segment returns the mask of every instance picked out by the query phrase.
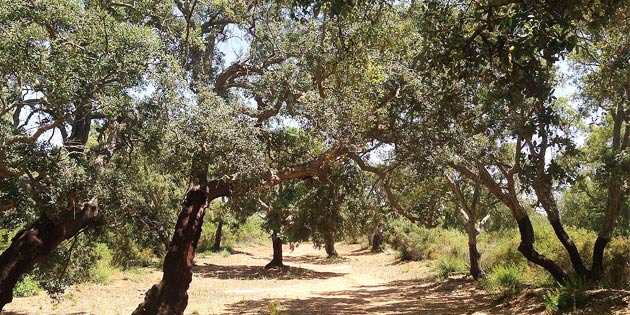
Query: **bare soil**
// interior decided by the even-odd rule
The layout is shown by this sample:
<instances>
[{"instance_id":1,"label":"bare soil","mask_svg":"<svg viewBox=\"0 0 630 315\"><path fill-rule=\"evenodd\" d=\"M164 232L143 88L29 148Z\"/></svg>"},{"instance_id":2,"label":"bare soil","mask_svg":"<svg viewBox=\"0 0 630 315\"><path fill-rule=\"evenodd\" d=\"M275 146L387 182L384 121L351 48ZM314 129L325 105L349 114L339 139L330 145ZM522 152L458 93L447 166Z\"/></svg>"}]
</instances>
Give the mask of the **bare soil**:
<instances>
[{"instance_id":1,"label":"bare soil","mask_svg":"<svg viewBox=\"0 0 630 315\"><path fill-rule=\"evenodd\" d=\"M269 305L278 301L282 313L287 315L334 314L346 315L367 314L423 314L427 315L466 314L546 314L541 301L542 290L526 290L521 294L503 299L499 294L486 292L468 278L449 279L445 281L436 281L426 262L399 262L391 255L362 250L359 245L338 244L337 249L342 258L328 260L322 252L304 243L291 253L286 245L284 260L288 268L265 271L263 267L271 258L271 247L250 247L238 248L234 254L226 257L215 255L197 258L191 287L187 314L269 314ZM59 301L54 301L44 293L33 297L17 298L5 308L5 314L14 315L48 314L69 315L93 314L97 315L120 314L130 314L144 298L144 292L160 279L161 271L146 268L129 272L117 272L108 285L84 284L69 288ZM597 314L630 315L630 292L622 291L601 290L591 292L593 296L585 309L568 312L575 314Z\"/></svg>"}]
</instances>

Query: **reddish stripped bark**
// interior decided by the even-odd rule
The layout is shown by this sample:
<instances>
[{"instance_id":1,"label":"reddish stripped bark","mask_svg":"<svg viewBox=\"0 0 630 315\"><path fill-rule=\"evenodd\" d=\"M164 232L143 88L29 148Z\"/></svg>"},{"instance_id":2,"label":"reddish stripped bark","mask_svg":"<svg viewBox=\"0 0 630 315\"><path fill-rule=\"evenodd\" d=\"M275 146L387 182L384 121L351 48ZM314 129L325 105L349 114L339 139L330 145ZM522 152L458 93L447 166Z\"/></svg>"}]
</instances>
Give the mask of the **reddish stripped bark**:
<instances>
[{"instance_id":1,"label":"reddish stripped bark","mask_svg":"<svg viewBox=\"0 0 630 315\"><path fill-rule=\"evenodd\" d=\"M146 292L145 300L136 309L132 315L164 315L183 314L188 302L188 296L187 291L192 280L192 269L195 252L200 235L207 204L216 198L230 195L230 185L228 181L223 179L219 179L191 188L187 193L180 212L173 237L163 264L163 279Z\"/></svg>"},{"instance_id":2,"label":"reddish stripped bark","mask_svg":"<svg viewBox=\"0 0 630 315\"><path fill-rule=\"evenodd\" d=\"M239 186L235 176L212 180L206 184L207 166L197 158L193 163L193 178L197 179L199 184L190 188L186 195L163 266L163 279L146 292L145 299L131 315L182 315L188 303L188 296L187 291L192 280L192 271L193 261L198 241L200 237L205 209L208 203L217 198L231 195L232 186ZM346 148L342 146L333 146L325 153L307 163L301 164L271 172L271 175L265 186L270 187L284 181L294 179L305 179L317 176L320 180L327 179L326 166L346 152ZM279 242L274 242L275 249Z\"/></svg>"},{"instance_id":3,"label":"reddish stripped bark","mask_svg":"<svg viewBox=\"0 0 630 315\"><path fill-rule=\"evenodd\" d=\"M85 228L100 223L98 202L95 198L88 202L84 203L80 209L75 209L74 206L55 217L44 215L28 227L20 231L13 237L11 245L0 256L0 310L13 299L13 290L20 277L33 269L35 265L45 260L58 246L62 241L72 238Z\"/></svg>"}]
</instances>

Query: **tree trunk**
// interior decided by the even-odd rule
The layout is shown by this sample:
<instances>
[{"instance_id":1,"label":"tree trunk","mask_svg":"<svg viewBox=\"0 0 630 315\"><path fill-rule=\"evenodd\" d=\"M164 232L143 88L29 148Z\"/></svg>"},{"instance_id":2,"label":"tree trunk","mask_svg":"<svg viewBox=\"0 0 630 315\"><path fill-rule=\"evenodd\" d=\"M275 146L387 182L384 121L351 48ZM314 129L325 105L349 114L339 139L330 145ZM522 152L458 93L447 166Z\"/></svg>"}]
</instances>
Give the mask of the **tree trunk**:
<instances>
[{"instance_id":1,"label":"tree trunk","mask_svg":"<svg viewBox=\"0 0 630 315\"><path fill-rule=\"evenodd\" d=\"M589 276L590 271L586 268L578 249L575 243L565 230L561 221L558 207L553 194L550 180L545 177L541 178L537 178L533 186L537 197L547 215L547 218L553 228L556 236L564 247L570 258L573 267L577 275L583 279Z\"/></svg>"},{"instance_id":2,"label":"tree trunk","mask_svg":"<svg viewBox=\"0 0 630 315\"><path fill-rule=\"evenodd\" d=\"M381 249L383 238L383 228L381 223L377 223L375 227L371 238L371 251L374 252L380 251Z\"/></svg>"},{"instance_id":3,"label":"tree trunk","mask_svg":"<svg viewBox=\"0 0 630 315\"><path fill-rule=\"evenodd\" d=\"M224 222L222 218L220 218L217 227L214 238L214 243L212 249L213 252L217 252L220 251L221 247L222 237L222 230Z\"/></svg>"},{"instance_id":4,"label":"tree trunk","mask_svg":"<svg viewBox=\"0 0 630 315\"><path fill-rule=\"evenodd\" d=\"M61 242L75 236L84 228L100 223L98 202L96 197L89 202L84 203L80 210L72 208L55 217L44 214L30 226L19 232L13 237L11 245L0 256L0 310L13 299L13 289L22 275L32 270L35 265L45 260L58 246Z\"/></svg>"},{"instance_id":5,"label":"tree trunk","mask_svg":"<svg viewBox=\"0 0 630 315\"><path fill-rule=\"evenodd\" d=\"M207 185L201 179L201 185L193 187L187 192L175 229L163 266L163 279L146 292L145 300L136 309L132 314L137 315L182 315L188 303L187 290L192 280L192 271L193 261L203 222L204 211L208 203L214 199L223 196L230 196L230 185L224 180L214 180Z\"/></svg>"},{"instance_id":6,"label":"tree trunk","mask_svg":"<svg viewBox=\"0 0 630 315\"><path fill-rule=\"evenodd\" d=\"M517 220L521 241L518 250L531 262L542 267L550 273L556 282L565 283L567 279L567 275L561 267L556 262L537 252L534 248L535 237L533 227L529 218L527 215Z\"/></svg>"},{"instance_id":7,"label":"tree trunk","mask_svg":"<svg viewBox=\"0 0 630 315\"><path fill-rule=\"evenodd\" d=\"M335 248L335 242L333 237L331 236L327 236L325 240L325 250L329 258L336 257L338 257L338 254Z\"/></svg>"},{"instance_id":8,"label":"tree trunk","mask_svg":"<svg viewBox=\"0 0 630 315\"><path fill-rule=\"evenodd\" d=\"M102 218L99 212L98 199L96 198L82 204L79 209L75 197L72 193L68 193L68 207L60 209L59 213L52 214L49 212L43 211L38 220L14 236L11 244L0 256L0 310L13 299L13 290L17 282L22 275L30 271L38 264L46 260L51 253L58 247L60 243L75 236L83 229L92 226L102 224ZM91 114L78 108L74 115L75 119L71 124L72 128L71 134L64 143L64 149L68 152L71 159L78 160L83 157L83 153L91 128ZM107 142L101 149L102 151L96 159L100 167L105 167L115 151L118 138L118 124L109 122L107 126L109 131Z\"/></svg>"},{"instance_id":9,"label":"tree trunk","mask_svg":"<svg viewBox=\"0 0 630 315\"><path fill-rule=\"evenodd\" d=\"M472 180L479 180L480 184L487 188L489 192L510 209L513 216L517 222L521 241L518 249L528 261L542 267L550 273L554 279L560 283L565 283L567 276L563 269L555 262L547 257L537 252L534 247L535 237L533 227L526 211L519 203L514 176L512 171L508 172L507 183L508 185L507 194L504 190L495 180L485 167L479 167L479 174L475 174L462 164L452 162L448 165L460 172L464 176ZM518 162L518 157L514 159ZM517 146L520 146L520 141Z\"/></svg>"},{"instance_id":10,"label":"tree trunk","mask_svg":"<svg viewBox=\"0 0 630 315\"><path fill-rule=\"evenodd\" d=\"M475 280L477 280L483 277L484 273L481 267L480 261L481 255L477 248L477 239L478 231L475 226L474 217L472 217L473 219L469 219L466 223L465 227L468 237L469 252L470 268L470 273Z\"/></svg>"},{"instance_id":11,"label":"tree trunk","mask_svg":"<svg viewBox=\"0 0 630 315\"><path fill-rule=\"evenodd\" d=\"M608 189L606 211L602 220L602 225L593 249L593 261L591 274L592 280L599 281L603 272L603 268L604 252L607 245L610 242L615 225L621 211L622 190L622 182L616 175L612 175Z\"/></svg>"},{"instance_id":12,"label":"tree trunk","mask_svg":"<svg viewBox=\"0 0 630 315\"><path fill-rule=\"evenodd\" d=\"M272 235L273 257L272 261L268 263L265 267L265 269L267 269L279 267L284 267L282 253L282 240L278 232L274 231Z\"/></svg>"},{"instance_id":13,"label":"tree trunk","mask_svg":"<svg viewBox=\"0 0 630 315\"><path fill-rule=\"evenodd\" d=\"M573 267L576 273L579 277L584 278L589 277L590 272L585 266L576 244L574 242L564 229L562 224L559 219L557 220L548 220L552 226L557 237L565 248L568 254L571 261Z\"/></svg>"},{"instance_id":14,"label":"tree trunk","mask_svg":"<svg viewBox=\"0 0 630 315\"><path fill-rule=\"evenodd\" d=\"M146 292L145 299L131 315L182 315L187 305L188 299L187 290L192 280L192 268L196 247L201 234L205 206L217 197L229 197L231 193L231 187L235 179L235 175L214 180L205 185L208 163L204 163L203 167L195 167L201 162L198 158L193 160L193 176L197 176L199 181L196 185L192 185L186 195L163 266L163 279ZM303 179L309 176L317 175L333 156L339 156L348 151L342 146L336 146L312 161L278 170L265 186L270 187L285 180L296 179ZM281 260L282 243L278 236L278 242ZM274 241L274 253L277 246Z\"/></svg>"}]
</instances>

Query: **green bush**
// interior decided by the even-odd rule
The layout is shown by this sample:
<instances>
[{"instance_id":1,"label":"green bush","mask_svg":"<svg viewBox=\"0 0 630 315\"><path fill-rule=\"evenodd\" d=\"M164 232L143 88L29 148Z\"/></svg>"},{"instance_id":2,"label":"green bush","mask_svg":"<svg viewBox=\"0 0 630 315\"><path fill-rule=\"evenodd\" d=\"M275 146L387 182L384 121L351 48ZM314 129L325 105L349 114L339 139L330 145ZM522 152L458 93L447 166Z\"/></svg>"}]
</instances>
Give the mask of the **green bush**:
<instances>
[{"instance_id":1,"label":"green bush","mask_svg":"<svg viewBox=\"0 0 630 315\"><path fill-rule=\"evenodd\" d=\"M490 270L499 265L520 265L525 264L526 260L518 250L518 248L520 241L518 231L514 229L504 230L504 231L489 233L481 233L478 239L478 241L481 253L481 265L486 269Z\"/></svg>"},{"instance_id":2,"label":"green bush","mask_svg":"<svg viewBox=\"0 0 630 315\"><path fill-rule=\"evenodd\" d=\"M17 283L13 291L14 297L24 297L33 296L39 294L42 290L42 289L32 275L27 275Z\"/></svg>"},{"instance_id":3,"label":"green bush","mask_svg":"<svg viewBox=\"0 0 630 315\"><path fill-rule=\"evenodd\" d=\"M90 278L91 282L102 284L106 284L110 282L112 273L116 270L112 266L112 252L107 245L99 242L96 246L96 252L100 259L96 263L95 267L91 270L91 274Z\"/></svg>"},{"instance_id":4,"label":"green bush","mask_svg":"<svg viewBox=\"0 0 630 315\"><path fill-rule=\"evenodd\" d=\"M10 231L3 229L0 228L0 251L4 251L5 249L9 247L12 235Z\"/></svg>"},{"instance_id":5,"label":"green bush","mask_svg":"<svg viewBox=\"0 0 630 315\"><path fill-rule=\"evenodd\" d=\"M466 262L459 258L455 258L447 256L446 257L440 258L434 266L434 268L437 273L437 277L442 280L446 279L451 276L464 273L466 272Z\"/></svg>"},{"instance_id":6,"label":"green bush","mask_svg":"<svg viewBox=\"0 0 630 315\"><path fill-rule=\"evenodd\" d=\"M556 288L550 290L543 295L543 302L547 310L554 312L561 310L573 309L574 310L585 305L588 300L588 296L585 292L585 288L582 282L573 280L568 282L568 284L564 286L560 285Z\"/></svg>"},{"instance_id":7,"label":"green bush","mask_svg":"<svg viewBox=\"0 0 630 315\"><path fill-rule=\"evenodd\" d=\"M250 245L258 245L267 244L271 238L269 233L262 228L263 220L260 216L256 215L252 215L247 219L245 223L240 226L235 232L231 240L230 239L231 244Z\"/></svg>"},{"instance_id":8,"label":"green bush","mask_svg":"<svg viewBox=\"0 0 630 315\"><path fill-rule=\"evenodd\" d=\"M152 249L138 245L134 240L127 237L123 234L116 236L114 240L115 246L110 245L111 253L111 265L121 267L125 270L136 266L145 267L149 267L155 262L157 258Z\"/></svg>"},{"instance_id":9,"label":"green bush","mask_svg":"<svg viewBox=\"0 0 630 315\"><path fill-rule=\"evenodd\" d=\"M484 279L482 283L485 288L492 291L500 291L506 293L511 293L515 292L518 286L525 282L523 275L525 267L521 265L508 264L508 265L499 264L492 269L488 274L486 279Z\"/></svg>"},{"instance_id":10,"label":"green bush","mask_svg":"<svg viewBox=\"0 0 630 315\"><path fill-rule=\"evenodd\" d=\"M398 258L402 260L410 260L415 261L429 259L438 259L442 257L448 257L466 259L468 255L467 240L466 236L462 232L455 230L448 230L440 228L436 228L430 229L416 225L406 220L397 220L391 223L390 229L385 234L385 241L398 251Z\"/></svg>"},{"instance_id":11,"label":"green bush","mask_svg":"<svg viewBox=\"0 0 630 315\"><path fill-rule=\"evenodd\" d=\"M603 283L607 288L630 289L630 238L626 237L616 237L610 242L605 252L605 270L603 276Z\"/></svg>"}]
</instances>

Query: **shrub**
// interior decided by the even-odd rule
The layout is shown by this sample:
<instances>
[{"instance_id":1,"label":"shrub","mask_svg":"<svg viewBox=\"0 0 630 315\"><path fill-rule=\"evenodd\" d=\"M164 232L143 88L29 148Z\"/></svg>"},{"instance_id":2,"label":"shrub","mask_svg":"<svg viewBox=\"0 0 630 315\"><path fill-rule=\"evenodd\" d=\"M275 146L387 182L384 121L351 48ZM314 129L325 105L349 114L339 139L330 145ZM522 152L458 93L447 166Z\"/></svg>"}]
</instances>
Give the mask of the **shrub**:
<instances>
[{"instance_id":1,"label":"shrub","mask_svg":"<svg viewBox=\"0 0 630 315\"><path fill-rule=\"evenodd\" d=\"M115 246L111 246L111 265L121 267L125 270L133 266L150 267L157 258L152 249L140 246L133 240L122 235L117 238Z\"/></svg>"},{"instance_id":2,"label":"shrub","mask_svg":"<svg viewBox=\"0 0 630 315\"><path fill-rule=\"evenodd\" d=\"M612 240L608 246L605 253L605 270L603 276L603 281L604 285L611 288L628 289L630 288L630 238L624 237L617 237Z\"/></svg>"},{"instance_id":3,"label":"shrub","mask_svg":"<svg viewBox=\"0 0 630 315\"><path fill-rule=\"evenodd\" d=\"M13 293L15 297L24 297L33 296L39 294L42 290L38 283L32 275L27 275L19 281L16 285L14 289Z\"/></svg>"},{"instance_id":4,"label":"shrub","mask_svg":"<svg viewBox=\"0 0 630 315\"><path fill-rule=\"evenodd\" d=\"M240 226L234 233L231 239L231 244L235 244L237 243L245 245L259 245L268 243L270 239L270 235L262 227L263 219L256 215L252 215L247 219L245 223Z\"/></svg>"},{"instance_id":5,"label":"shrub","mask_svg":"<svg viewBox=\"0 0 630 315\"><path fill-rule=\"evenodd\" d=\"M482 233L479 238L479 246L482 252L481 259L481 265L487 269L492 269L499 265L520 265L525 264L526 260L518 250L518 247L520 242L518 230L510 229L500 232L486 233Z\"/></svg>"},{"instance_id":6,"label":"shrub","mask_svg":"<svg viewBox=\"0 0 630 315\"><path fill-rule=\"evenodd\" d=\"M497 290L506 293L514 293L519 285L524 282L523 276L524 266L520 265L509 264L507 265L500 264L495 266L487 276L482 283L485 288L492 291Z\"/></svg>"},{"instance_id":7,"label":"shrub","mask_svg":"<svg viewBox=\"0 0 630 315\"><path fill-rule=\"evenodd\" d=\"M102 284L106 284L110 282L110 278L112 273L114 272L114 268L112 266L112 253L105 243L98 243L96 246L96 252L100 259L96 263L95 267L91 271L90 280L95 283Z\"/></svg>"},{"instance_id":8,"label":"shrub","mask_svg":"<svg viewBox=\"0 0 630 315\"><path fill-rule=\"evenodd\" d=\"M450 276L466 272L466 265L465 261L459 258L449 257L447 256L440 259L434 267L437 273L438 279L444 280Z\"/></svg>"},{"instance_id":9,"label":"shrub","mask_svg":"<svg viewBox=\"0 0 630 315\"><path fill-rule=\"evenodd\" d=\"M270 315L281 315L281 302L277 300L274 300L274 301L270 303L268 307Z\"/></svg>"},{"instance_id":10,"label":"shrub","mask_svg":"<svg viewBox=\"0 0 630 315\"><path fill-rule=\"evenodd\" d=\"M585 287L581 281L571 280L565 286L560 285L556 288L550 290L543 295L543 302L547 310L554 312L561 310L573 309L574 310L585 305L588 299L588 296L585 292Z\"/></svg>"},{"instance_id":11,"label":"shrub","mask_svg":"<svg viewBox=\"0 0 630 315\"><path fill-rule=\"evenodd\" d=\"M385 241L399 252L398 258L402 260L413 260L436 259L443 257L449 257L467 259L467 241L465 236L462 232L455 230L447 230L440 228L436 228L430 229L416 225L406 220L397 220L391 223L390 229L385 234Z\"/></svg>"}]
</instances>

